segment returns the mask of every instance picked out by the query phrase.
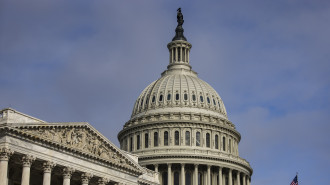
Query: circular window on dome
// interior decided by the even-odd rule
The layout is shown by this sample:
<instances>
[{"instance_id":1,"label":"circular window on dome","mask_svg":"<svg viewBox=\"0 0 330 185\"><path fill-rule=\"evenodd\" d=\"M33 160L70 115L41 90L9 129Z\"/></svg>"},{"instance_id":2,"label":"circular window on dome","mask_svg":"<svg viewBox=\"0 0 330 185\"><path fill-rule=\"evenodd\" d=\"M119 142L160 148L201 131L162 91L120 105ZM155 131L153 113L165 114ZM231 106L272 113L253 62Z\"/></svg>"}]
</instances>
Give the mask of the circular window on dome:
<instances>
[{"instance_id":1,"label":"circular window on dome","mask_svg":"<svg viewBox=\"0 0 330 185\"><path fill-rule=\"evenodd\" d=\"M159 97L159 101L163 101L163 96L162 93Z\"/></svg>"},{"instance_id":2,"label":"circular window on dome","mask_svg":"<svg viewBox=\"0 0 330 185\"><path fill-rule=\"evenodd\" d=\"M167 101L170 101L171 99L171 94L168 94L167 97Z\"/></svg>"},{"instance_id":3,"label":"circular window on dome","mask_svg":"<svg viewBox=\"0 0 330 185\"><path fill-rule=\"evenodd\" d=\"M188 99L188 94L184 94L184 100L187 101Z\"/></svg>"},{"instance_id":4,"label":"circular window on dome","mask_svg":"<svg viewBox=\"0 0 330 185\"><path fill-rule=\"evenodd\" d=\"M192 96L192 100L195 101L196 101L196 95L194 93Z\"/></svg>"},{"instance_id":5,"label":"circular window on dome","mask_svg":"<svg viewBox=\"0 0 330 185\"><path fill-rule=\"evenodd\" d=\"M176 100L179 100L180 97L178 93L176 95Z\"/></svg>"},{"instance_id":6,"label":"circular window on dome","mask_svg":"<svg viewBox=\"0 0 330 185\"><path fill-rule=\"evenodd\" d=\"M203 96L200 96L200 101L203 102L204 102Z\"/></svg>"}]
</instances>

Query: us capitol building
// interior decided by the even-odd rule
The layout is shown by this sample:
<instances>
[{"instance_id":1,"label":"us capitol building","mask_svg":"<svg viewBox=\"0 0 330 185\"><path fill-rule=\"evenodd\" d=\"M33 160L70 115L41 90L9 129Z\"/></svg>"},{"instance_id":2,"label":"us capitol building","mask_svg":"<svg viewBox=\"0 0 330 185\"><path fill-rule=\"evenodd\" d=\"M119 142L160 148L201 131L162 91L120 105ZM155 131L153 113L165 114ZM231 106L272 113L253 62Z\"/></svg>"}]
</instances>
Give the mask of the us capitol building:
<instances>
[{"instance_id":1,"label":"us capitol building","mask_svg":"<svg viewBox=\"0 0 330 185\"><path fill-rule=\"evenodd\" d=\"M223 101L215 90L206 82L198 78L197 73L192 70L189 61L190 50L192 46L183 35L183 17L180 9L178 9L176 35L167 46L169 50L169 65L158 80L154 81L144 89L136 101L130 119L119 133L120 149L118 148L88 123L82 122L50 123L19 112L11 108L7 108L0 111L0 185L127 185L238 185L250 185L251 177L253 171L248 162L239 156L238 147L241 137L234 124L229 121Z\"/></svg>"}]
</instances>

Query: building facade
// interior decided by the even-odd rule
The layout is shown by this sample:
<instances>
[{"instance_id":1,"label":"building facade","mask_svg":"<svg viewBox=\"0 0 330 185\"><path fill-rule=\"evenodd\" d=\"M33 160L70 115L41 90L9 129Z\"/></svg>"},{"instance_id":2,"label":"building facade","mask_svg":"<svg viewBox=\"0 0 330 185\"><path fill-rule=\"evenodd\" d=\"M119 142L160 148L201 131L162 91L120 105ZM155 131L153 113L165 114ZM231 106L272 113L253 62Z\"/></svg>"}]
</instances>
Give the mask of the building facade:
<instances>
[{"instance_id":1,"label":"building facade","mask_svg":"<svg viewBox=\"0 0 330 185\"><path fill-rule=\"evenodd\" d=\"M50 123L19 112L13 109L9 108L0 110L0 185L104 185L159 185L158 174L139 165L136 157L119 149L95 129L88 123L84 122Z\"/></svg>"},{"instance_id":2,"label":"building facade","mask_svg":"<svg viewBox=\"0 0 330 185\"><path fill-rule=\"evenodd\" d=\"M121 149L139 156L139 164L145 166L149 169L159 172L159 180L162 185L250 185L251 177L253 171L248 162L240 157L238 147L241 137L234 124L228 120L227 113L223 101L215 90L207 83L199 78L196 72L192 70L189 60L189 56L192 45L187 40L183 34L183 17L180 9L178 9L176 35L167 46L169 51L169 64L166 70L162 73L160 78L153 82L144 89L136 101L133 110L130 120L126 122L123 128L118 135L120 143Z\"/></svg>"}]
</instances>

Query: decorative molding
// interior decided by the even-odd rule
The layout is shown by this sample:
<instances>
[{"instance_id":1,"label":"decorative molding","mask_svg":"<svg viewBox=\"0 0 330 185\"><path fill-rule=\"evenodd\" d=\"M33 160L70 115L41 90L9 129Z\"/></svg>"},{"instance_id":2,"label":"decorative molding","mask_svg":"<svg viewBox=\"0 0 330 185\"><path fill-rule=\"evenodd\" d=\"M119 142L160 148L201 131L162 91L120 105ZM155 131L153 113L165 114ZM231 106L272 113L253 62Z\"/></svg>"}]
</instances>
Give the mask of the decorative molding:
<instances>
[{"instance_id":1,"label":"decorative molding","mask_svg":"<svg viewBox=\"0 0 330 185\"><path fill-rule=\"evenodd\" d=\"M71 179L72 174L75 172L75 169L69 167L65 167L64 169L63 167L62 175L63 173L63 178L66 179Z\"/></svg>"},{"instance_id":2,"label":"decorative molding","mask_svg":"<svg viewBox=\"0 0 330 185\"><path fill-rule=\"evenodd\" d=\"M1 147L0 150L0 161L8 161L11 156L12 154L13 156L14 150L13 152L10 148L6 147Z\"/></svg>"},{"instance_id":3,"label":"decorative molding","mask_svg":"<svg viewBox=\"0 0 330 185\"><path fill-rule=\"evenodd\" d=\"M43 163L43 169L44 173L51 173L52 169L57 165L53 162L51 161L47 161Z\"/></svg>"},{"instance_id":4,"label":"decorative molding","mask_svg":"<svg viewBox=\"0 0 330 185\"><path fill-rule=\"evenodd\" d=\"M89 173L83 173L81 176L82 185L83 184L88 184L90 180L93 176L93 174Z\"/></svg>"},{"instance_id":5,"label":"decorative molding","mask_svg":"<svg viewBox=\"0 0 330 185\"><path fill-rule=\"evenodd\" d=\"M29 155L23 155L22 158L22 162L24 167L31 167L31 164L35 161L36 157Z\"/></svg>"}]
</instances>

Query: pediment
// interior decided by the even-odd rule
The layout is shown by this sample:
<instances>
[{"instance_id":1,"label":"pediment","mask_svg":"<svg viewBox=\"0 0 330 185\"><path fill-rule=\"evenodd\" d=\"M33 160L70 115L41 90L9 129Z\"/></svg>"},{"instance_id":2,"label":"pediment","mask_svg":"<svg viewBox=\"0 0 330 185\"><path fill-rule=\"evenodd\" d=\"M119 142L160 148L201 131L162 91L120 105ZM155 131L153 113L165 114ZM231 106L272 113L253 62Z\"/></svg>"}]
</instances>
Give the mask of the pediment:
<instances>
[{"instance_id":1,"label":"pediment","mask_svg":"<svg viewBox=\"0 0 330 185\"><path fill-rule=\"evenodd\" d=\"M125 169L136 174L141 174L141 167L132 159L125 154L106 138L95 129L87 123L49 123L46 125L35 124L17 125L13 125L9 127L9 130L15 130L15 133L30 139L43 141L43 143L67 150L82 155L105 162L114 166L118 168Z\"/></svg>"}]
</instances>

